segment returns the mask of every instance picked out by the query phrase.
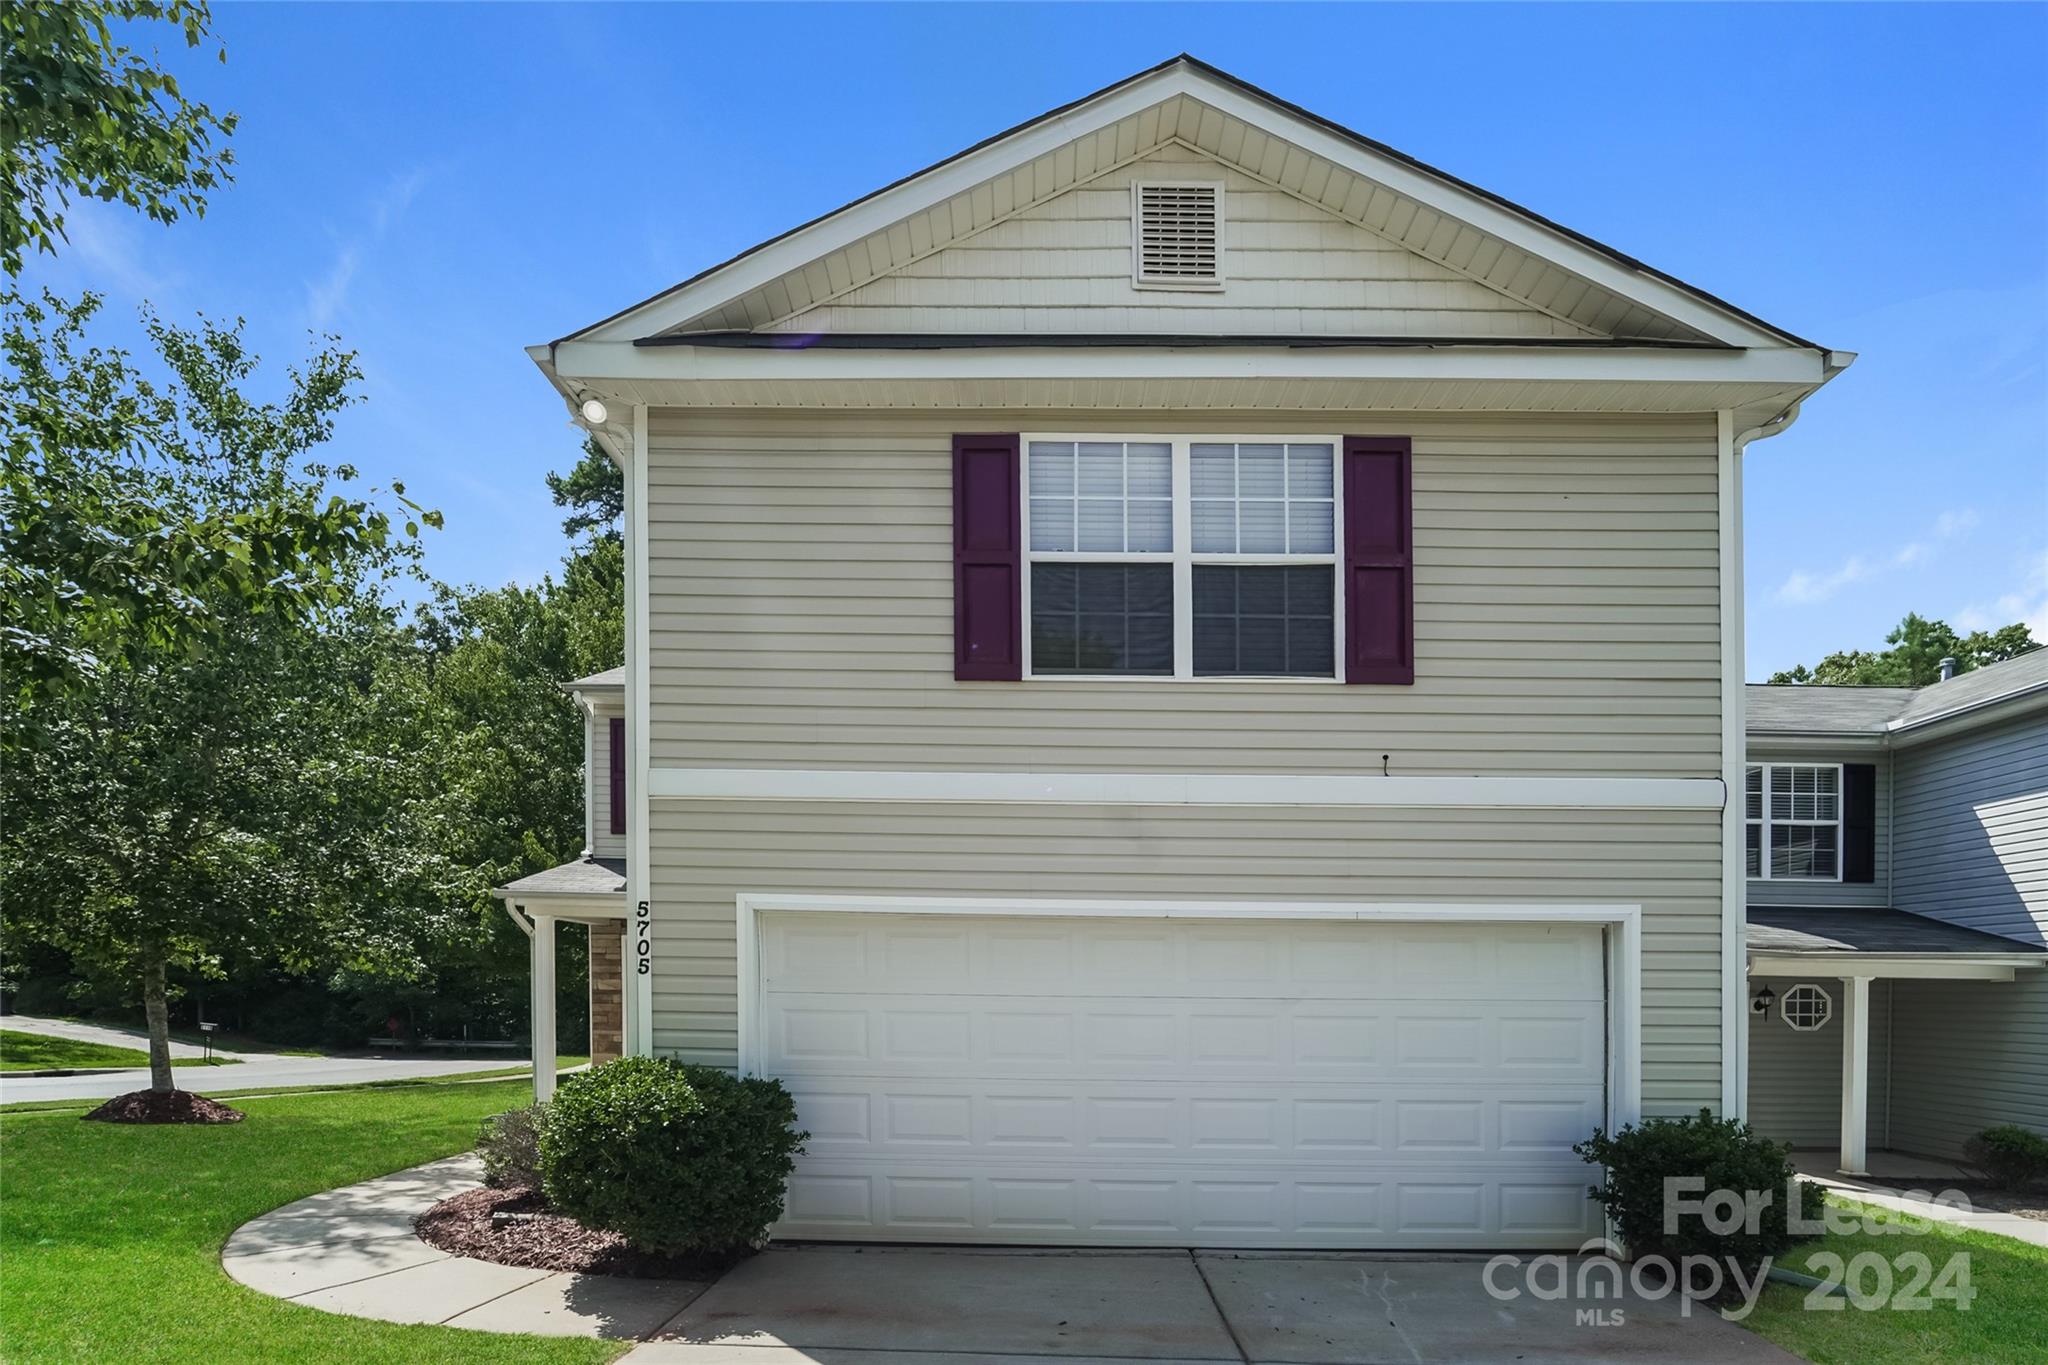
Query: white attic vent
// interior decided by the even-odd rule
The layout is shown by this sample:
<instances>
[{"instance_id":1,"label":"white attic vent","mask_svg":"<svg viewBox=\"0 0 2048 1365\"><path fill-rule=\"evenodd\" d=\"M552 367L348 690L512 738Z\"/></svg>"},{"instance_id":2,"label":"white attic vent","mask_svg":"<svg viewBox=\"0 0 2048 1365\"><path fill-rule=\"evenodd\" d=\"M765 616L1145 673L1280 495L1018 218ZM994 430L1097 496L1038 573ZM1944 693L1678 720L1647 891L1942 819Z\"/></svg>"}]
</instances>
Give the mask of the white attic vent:
<instances>
[{"instance_id":1,"label":"white attic vent","mask_svg":"<svg viewBox=\"0 0 2048 1365\"><path fill-rule=\"evenodd\" d=\"M1219 183L1172 181L1134 184L1134 285L1143 288L1221 289L1222 285L1223 186Z\"/></svg>"}]
</instances>

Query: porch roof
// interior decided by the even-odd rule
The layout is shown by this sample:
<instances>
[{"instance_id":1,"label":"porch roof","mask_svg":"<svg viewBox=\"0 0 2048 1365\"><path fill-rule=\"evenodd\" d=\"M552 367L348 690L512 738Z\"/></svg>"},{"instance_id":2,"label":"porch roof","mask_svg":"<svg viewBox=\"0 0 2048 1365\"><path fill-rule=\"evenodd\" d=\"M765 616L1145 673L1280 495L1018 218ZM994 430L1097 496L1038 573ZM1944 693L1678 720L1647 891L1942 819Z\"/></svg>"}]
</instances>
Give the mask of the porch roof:
<instances>
[{"instance_id":1,"label":"porch roof","mask_svg":"<svg viewBox=\"0 0 2048 1365\"><path fill-rule=\"evenodd\" d=\"M574 896L623 896L626 884L626 860L622 858L603 858L593 857L565 864L523 877L495 888L495 894L504 899Z\"/></svg>"},{"instance_id":2,"label":"porch roof","mask_svg":"<svg viewBox=\"0 0 2048 1365\"><path fill-rule=\"evenodd\" d=\"M2033 965L2048 957L2048 945L2029 943L1892 908L1826 908L1750 906L1747 911L1747 946L1750 953L1778 958L1792 956L1832 960L1857 955L1887 958L1935 958L2008 959L2013 966Z\"/></svg>"}]
</instances>

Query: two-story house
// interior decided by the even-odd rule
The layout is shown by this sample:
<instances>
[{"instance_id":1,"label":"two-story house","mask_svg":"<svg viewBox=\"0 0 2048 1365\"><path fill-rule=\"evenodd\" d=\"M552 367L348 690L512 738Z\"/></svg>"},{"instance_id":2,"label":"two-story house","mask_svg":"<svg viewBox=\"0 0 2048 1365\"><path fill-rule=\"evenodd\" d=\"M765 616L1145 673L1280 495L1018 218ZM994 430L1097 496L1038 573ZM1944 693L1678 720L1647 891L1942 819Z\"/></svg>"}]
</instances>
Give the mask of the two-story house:
<instances>
[{"instance_id":1,"label":"two-story house","mask_svg":"<svg viewBox=\"0 0 2048 1365\"><path fill-rule=\"evenodd\" d=\"M2048 1134L2048 876L2048 649L1920 688L1749 687L1748 692L1747 871L1751 997L1749 1118L1763 1132L1796 1145L1837 1151L1841 1170L1861 1173L1875 1148L1953 1158L1984 1128L2014 1122Z\"/></svg>"},{"instance_id":2,"label":"two-story house","mask_svg":"<svg viewBox=\"0 0 2048 1365\"><path fill-rule=\"evenodd\" d=\"M905 1241L1422 1248L1573 1246L1600 1226L1573 1142L1643 1115L1743 1108L1747 1010L1740 475L1743 453L1851 361L1488 192L1184 56L1051 111L530 353L627 478L628 646L623 678L574 685L592 711L594 775L619 717L612 851L504 889L522 923L585 919L624 943L623 1047L782 1078L812 1136L788 1189L787 1235ZM535 934L536 1018L549 1007L552 933Z\"/></svg>"}]
</instances>

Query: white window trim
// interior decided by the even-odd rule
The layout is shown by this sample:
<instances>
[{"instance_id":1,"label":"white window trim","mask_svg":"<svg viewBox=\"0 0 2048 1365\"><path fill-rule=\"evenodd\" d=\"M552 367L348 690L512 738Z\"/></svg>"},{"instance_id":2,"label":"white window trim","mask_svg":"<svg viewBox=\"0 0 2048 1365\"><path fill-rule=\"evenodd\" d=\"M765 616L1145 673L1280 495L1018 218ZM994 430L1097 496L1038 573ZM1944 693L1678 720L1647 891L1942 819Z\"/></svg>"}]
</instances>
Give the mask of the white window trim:
<instances>
[{"instance_id":1,"label":"white window trim","mask_svg":"<svg viewBox=\"0 0 2048 1365\"><path fill-rule=\"evenodd\" d=\"M1027 916L1264 921L1297 920L1450 924L1581 924L1603 928L1606 970L1607 1122L1609 1132L1642 1118L1642 909L1638 903L1589 904L1288 902L885 896L746 892L736 895L737 1058L741 1075L760 1075L760 914L833 912L908 915Z\"/></svg>"},{"instance_id":2,"label":"white window trim","mask_svg":"<svg viewBox=\"0 0 2048 1365\"><path fill-rule=\"evenodd\" d=\"M1094 432L1090 433L1023 433L1020 437L1020 533L1022 544L1021 625L1024 680L1076 683L1137 683L1188 682L1229 684L1342 684L1345 667L1345 603L1342 567L1344 511L1344 450L1342 437L1311 434L1184 434ZM1035 673L1032 658L1031 569L1034 563L1125 564L1161 563L1173 566L1174 668L1173 674ZM1325 554L1196 554L1192 548L1192 446L1198 443L1261 444L1328 444L1332 451L1332 552ZM1034 551L1031 547L1030 449L1033 442L1099 442L1167 444L1171 451L1172 551L1163 552ZM1244 567L1328 565L1333 577L1332 674L1326 677L1283 675L1199 675L1194 671L1192 571L1197 564Z\"/></svg>"},{"instance_id":3,"label":"white window trim","mask_svg":"<svg viewBox=\"0 0 2048 1365\"><path fill-rule=\"evenodd\" d=\"M1778 1004L1779 1017L1786 1026L1795 1031L1804 1032L1817 1032L1823 1030L1834 1019L1835 1005L1832 997L1826 989L1816 983L1800 982L1787 987ZM1809 1023L1794 1022L1788 1011L1789 1003L1794 993L1802 990L1816 993L1826 1008L1817 1022Z\"/></svg>"},{"instance_id":4,"label":"white window trim","mask_svg":"<svg viewBox=\"0 0 2048 1365\"><path fill-rule=\"evenodd\" d=\"M1759 874L1747 878L1750 882L1778 880L1793 883L1840 884L1843 880L1843 846L1844 814L1843 763L1788 761L1778 762L1762 761L1745 763L1743 809L1746 841L1748 827L1760 828ZM1835 794L1838 813L1833 821L1789 819L1781 823L1805 827L1832 824L1835 832L1835 868L1833 877L1803 876L1773 877L1771 873L1771 779L1773 770L1781 768L1833 769L1836 774ZM1747 772L1753 769L1761 769L1763 786L1760 818L1751 820L1747 814Z\"/></svg>"},{"instance_id":5,"label":"white window trim","mask_svg":"<svg viewBox=\"0 0 2048 1365\"><path fill-rule=\"evenodd\" d=\"M1224 182L1200 180L1134 180L1132 184L1131 231L1131 276L1133 289L1184 292L1218 292L1224 288L1226 280L1225 262L1226 230ZM1143 272L1143 191L1147 188L1163 188L1207 187L1213 191L1216 214L1215 275L1207 279L1148 278Z\"/></svg>"}]
</instances>

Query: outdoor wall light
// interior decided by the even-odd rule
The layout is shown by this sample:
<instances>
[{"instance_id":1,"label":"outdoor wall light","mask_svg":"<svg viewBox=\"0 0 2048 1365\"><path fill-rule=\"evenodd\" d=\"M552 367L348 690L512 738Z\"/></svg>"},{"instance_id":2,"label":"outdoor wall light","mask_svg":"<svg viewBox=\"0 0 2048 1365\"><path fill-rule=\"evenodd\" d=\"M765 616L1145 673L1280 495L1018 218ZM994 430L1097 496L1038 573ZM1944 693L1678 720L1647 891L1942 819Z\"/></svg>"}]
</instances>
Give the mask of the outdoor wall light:
<instances>
[{"instance_id":1,"label":"outdoor wall light","mask_svg":"<svg viewBox=\"0 0 2048 1365\"><path fill-rule=\"evenodd\" d=\"M589 397L582 400L579 410L584 421L593 426L602 426L608 419L608 409L603 401L595 397Z\"/></svg>"},{"instance_id":2,"label":"outdoor wall light","mask_svg":"<svg viewBox=\"0 0 2048 1365\"><path fill-rule=\"evenodd\" d=\"M1768 1015L1776 996L1766 984L1759 991L1751 1003L1752 1013L1760 1017Z\"/></svg>"}]
</instances>

